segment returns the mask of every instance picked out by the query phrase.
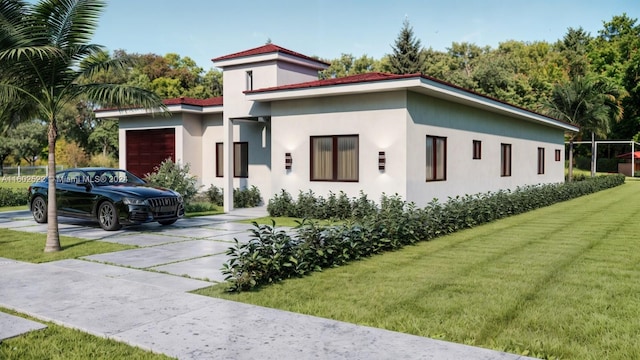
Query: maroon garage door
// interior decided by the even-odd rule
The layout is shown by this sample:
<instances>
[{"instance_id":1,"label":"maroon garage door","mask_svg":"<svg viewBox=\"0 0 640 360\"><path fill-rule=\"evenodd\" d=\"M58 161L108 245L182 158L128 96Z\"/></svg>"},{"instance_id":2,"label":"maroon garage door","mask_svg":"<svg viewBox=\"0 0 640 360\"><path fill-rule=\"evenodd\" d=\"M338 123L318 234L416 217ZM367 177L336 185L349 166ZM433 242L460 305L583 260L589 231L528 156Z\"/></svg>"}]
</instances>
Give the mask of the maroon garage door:
<instances>
[{"instance_id":1,"label":"maroon garage door","mask_svg":"<svg viewBox=\"0 0 640 360\"><path fill-rule=\"evenodd\" d=\"M126 166L129 171L142 178L146 174L154 171L154 168L167 158L171 158L175 162L175 130L172 128L168 129L136 130L126 130Z\"/></svg>"}]
</instances>

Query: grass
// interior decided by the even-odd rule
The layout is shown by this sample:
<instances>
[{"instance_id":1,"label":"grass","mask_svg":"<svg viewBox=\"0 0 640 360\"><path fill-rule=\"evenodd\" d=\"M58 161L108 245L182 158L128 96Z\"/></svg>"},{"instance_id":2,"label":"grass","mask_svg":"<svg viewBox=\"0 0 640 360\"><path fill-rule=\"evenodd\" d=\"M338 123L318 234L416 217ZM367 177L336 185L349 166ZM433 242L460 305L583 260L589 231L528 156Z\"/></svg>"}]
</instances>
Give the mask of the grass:
<instances>
[{"instance_id":1,"label":"grass","mask_svg":"<svg viewBox=\"0 0 640 360\"><path fill-rule=\"evenodd\" d=\"M30 360L53 359L78 360L91 359L124 359L147 360L166 360L172 358L162 354L157 354L113 340L99 337L76 330L67 328L48 322L44 322L0 307L0 311L8 313L44 323L48 325L46 329L31 332L11 339L5 340L0 343L0 359L11 359Z\"/></svg>"},{"instance_id":2,"label":"grass","mask_svg":"<svg viewBox=\"0 0 640 360\"><path fill-rule=\"evenodd\" d=\"M45 253L44 250L46 239L46 234L23 232L0 228L0 257L3 257L26 262L39 263L65 259L69 259L96 254L104 253L136 248L136 246L120 244L62 236L60 240L62 248L60 252Z\"/></svg>"},{"instance_id":3,"label":"grass","mask_svg":"<svg viewBox=\"0 0 640 360\"><path fill-rule=\"evenodd\" d=\"M640 331L640 231L640 182L631 181L622 186L506 219L347 265L264 288L258 291L236 294L225 293L223 285L195 291L201 294L413 334L539 357L569 359L623 359L640 358L638 335Z\"/></svg>"}]
</instances>

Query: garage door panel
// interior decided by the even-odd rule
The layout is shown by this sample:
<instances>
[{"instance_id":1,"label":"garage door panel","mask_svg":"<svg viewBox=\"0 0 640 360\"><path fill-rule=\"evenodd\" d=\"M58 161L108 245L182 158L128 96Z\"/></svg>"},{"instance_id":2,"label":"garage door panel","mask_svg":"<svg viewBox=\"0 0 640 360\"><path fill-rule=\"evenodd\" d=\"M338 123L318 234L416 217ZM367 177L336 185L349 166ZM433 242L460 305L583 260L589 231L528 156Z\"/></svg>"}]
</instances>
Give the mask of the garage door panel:
<instances>
[{"instance_id":1,"label":"garage door panel","mask_svg":"<svg viewBox=\"0 0 640 360\"><path fill-rule=\"evenodd\" d=\"M126 166L128 170L136 175L141 177L148 173L153 172L155 167L159 165L164 159L170 158L175 162L175 131L172 127L167 129L135 130L126 130Z\"/></svg>"}]
</instances>

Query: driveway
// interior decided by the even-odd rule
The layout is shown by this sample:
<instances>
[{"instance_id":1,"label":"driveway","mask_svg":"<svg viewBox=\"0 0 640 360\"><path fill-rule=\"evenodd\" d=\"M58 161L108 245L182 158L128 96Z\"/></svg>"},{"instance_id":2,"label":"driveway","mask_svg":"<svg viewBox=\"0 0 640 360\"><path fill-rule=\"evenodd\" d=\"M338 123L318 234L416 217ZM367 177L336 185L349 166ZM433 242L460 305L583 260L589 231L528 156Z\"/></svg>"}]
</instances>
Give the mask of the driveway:
<instances>
[{"instance_id":1,"label":"driveway","mask_svg":"<svg viewBox=\"0 0 640 360\"><path fill-rule=\"evenodd\" d=\"M0 258L0 305L36 317L100 336L112 338L146 349L183 359L457 359L529 359L521 356L358 325L187 293L223 280L219 269L225 260L225 252L235 238L245 242L249 237L250 225L239 224L233 221L266 215L263 208L234 211L229 214L181 220L172 226L164 227L154 224L127 228L114 232L105 232L94 224L75 220L60 219L60 234L95 240L139 245L136 249L40 264L31 264ZM46 232L46 225L38 225L24 212L0 213L0 227L29 232ZM1 315L0 329L17 329L15 317ZM26 329L38 329L40 324L22 323ZM11 334L0 334L7 337L19 334L17 330Z\"/></svg>"}]
</instances>

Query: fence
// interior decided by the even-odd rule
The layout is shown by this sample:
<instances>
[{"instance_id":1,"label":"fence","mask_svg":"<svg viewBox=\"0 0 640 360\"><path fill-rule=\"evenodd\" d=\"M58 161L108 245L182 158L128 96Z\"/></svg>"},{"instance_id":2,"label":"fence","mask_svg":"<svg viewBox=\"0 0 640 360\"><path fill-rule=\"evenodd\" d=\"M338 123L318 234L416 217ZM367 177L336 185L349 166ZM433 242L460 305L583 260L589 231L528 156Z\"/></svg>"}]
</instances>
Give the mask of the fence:
<instances>
[{"instance_id":1,"label":"fence","mask_svg":"<svg viewBox=\"0 0 640 360\"><path fill-rule=\"evenodd\" d=\"M48 175L48 166L23 166L11 167L3 166L3 176L44 176ZM56 171L64 170L64 166L60 165L56 165Z\"/></svg>"}]
</instances>

